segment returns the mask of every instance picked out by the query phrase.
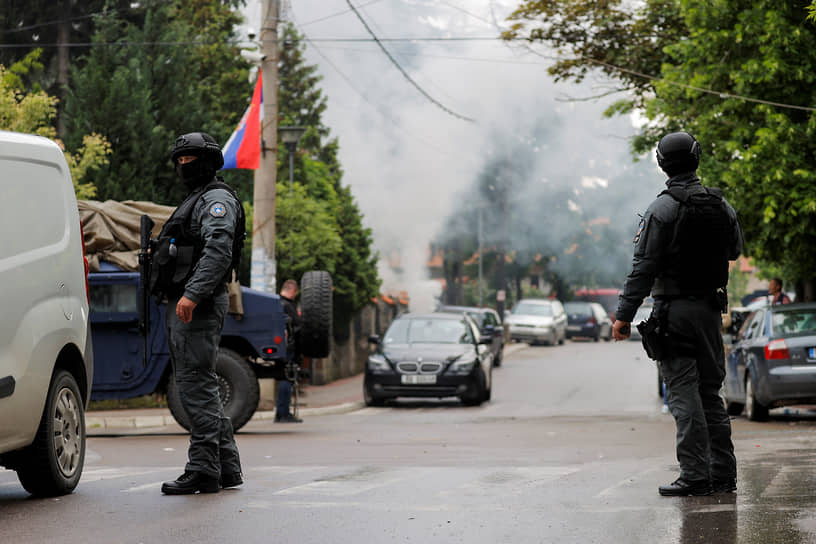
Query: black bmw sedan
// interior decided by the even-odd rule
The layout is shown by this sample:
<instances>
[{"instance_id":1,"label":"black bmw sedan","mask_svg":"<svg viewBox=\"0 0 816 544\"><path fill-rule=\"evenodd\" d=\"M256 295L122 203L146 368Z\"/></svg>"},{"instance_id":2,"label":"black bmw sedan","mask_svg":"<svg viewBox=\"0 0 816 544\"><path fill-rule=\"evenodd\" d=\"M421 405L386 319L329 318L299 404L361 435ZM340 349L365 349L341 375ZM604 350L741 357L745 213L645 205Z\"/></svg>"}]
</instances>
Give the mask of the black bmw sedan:
<instances>
[{"instance_id":1,"label":"black bmw sedan","mask_svg":"<svg viewBox=\"0 0 816 544\"><path fill-rule=\"evenodd\" d=\"M459 397L464 404L475 406L490 400L492 380L492 353L490 349L491 338L480 334L478 328L471 318L463 314L434 313L430 314L404 314L393 321L382 339L376 336L369 338L378 347L369 357L366 364L364 383L364 398L367 405L372 406L381 405L387 400L399 397Z\"/></svg>"},{"instance_id":2,"label":"black bmw sedan","mask_svg":"<svg viewBox=\"0 0 816 544\"><path fill-rule=\"evenodd\" d=\"M728 355L723 393L729 414L738 415L745 409L748 418L755 421L767 419L769 408L795 404L816 404L816 303L803 303L762 307L757 309L746 318Z\"/></svg>"}]
</instances>

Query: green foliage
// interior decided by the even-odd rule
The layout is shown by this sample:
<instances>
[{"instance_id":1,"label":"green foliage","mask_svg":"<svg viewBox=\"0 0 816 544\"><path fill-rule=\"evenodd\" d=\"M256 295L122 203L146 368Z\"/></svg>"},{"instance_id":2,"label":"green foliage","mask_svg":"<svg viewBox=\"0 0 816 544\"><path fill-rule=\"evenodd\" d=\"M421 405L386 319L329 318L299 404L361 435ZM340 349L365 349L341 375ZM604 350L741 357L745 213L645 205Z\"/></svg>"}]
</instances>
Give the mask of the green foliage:
<instances>
[{"instance_id":1,"label":"green foliage","mask_svg":"<svg viewBox=\"0 0 816 544\"><path fill-rule=\"evenodd\" d=\"M0 43L17 47L0 48L0 64L10 66L26 55L37 50L36 44L74 43L87 42L92 33L93 18L88 15L100 13L107 9L126 14L134 13L138 10L131 10L131 0L74 0L68 1L40 0L0 1ZM63 98L63 91L57 81L59 48L55 47L46 47L41 50L37 61L38 67L35 75L34 90L45 90L49 95ZM65 53L67 62L75 63L83 53L83 47L68 47Z\"/></svg>"},{"instance_id":2,"label":"green foliage","mask_svg":"<svg viewBox=\"0 0 816 544\"><path fill-rule=\"evenodd\" d=\"M747 293L747 287L749 279L747 273L741 272L739 266L734 265L729 272L728 289L728 296L729 306L734 307L738 307L742 305L741 300Z\"/></svg>"},{"instance_id":3,"label":"green foliage","mask_svg":"<svg viewBox=\"0 0 816 544\"><path fill-rule=\"evenodd\" d=\"M309 197L305 188L298 184L294 186L291 195L287 185L279 181L277 186L276 223L276 246L277 274L282 282L290 278L299 279L304 272L312 270L327 270L334 275L336 256L339 252L342 241L337 231L336 221L322 203Z\"/></svg>"},{"instance_id":4,"label":"green foliage","mask_svg":"<svg viewBox=\"0 0 816 544\"><path fill-rule=\"evenodd\" d=\"M650 120L632 144L637 154L652 150L662 133L682 129L693 133L704 147L700 173L706 185L721 187L738 212L746 240L746 252L759 260L779 266L799 284L814 281L816 266L816 169L814 162L816 117L812 111L776 106L766 102L806 106L816 105L816 31L806 19L808 2L755 1L749 5L735 0L700 2L693 0L647 0L641 4L610 0L604 3L587 0L568 2L526 1L510 16L514 23L506 38L525 36L532 40L544 40L568 56L549 69L557 79L579 80L591 70L600 70L629 92L608 114L624 113L639 107ZM734 95L767 101L762 103Z\"/></svg>"},{"instance_id":5,"label":"green foliage","mask_svg":"<svg viewBox=\"0 0 816 544\"><path fill-rule=\"evenodd\" d=\"M33 52L7 70L0 64L0 129L35 134L53 139L56 132L52 124L56 114L57 99L48 95L42 89L26 91L25 82L32 69L36 69L39 52ZM109 162L107 156L110 152L110 145L105 138L97 134L83 136L82 143L74 153L64 150L65 157L70 170L77 199L92 199L96 194L96 187L92 181L86 181L96 171Z\"/></svg>"},{"instance_id":6,"label":"green foliage","mask_svg":"<svg viewBox=\"0 0 816 544\"><path fill-rule=\"evenodd\" d=\"M55 133L53 125L56 109L57 99L49 95L41 89L28 91L25 85L25 78L30 73L30 69L38 54L34 53L14 64L8 70L0 64L0 127L4 130L35 134L54 139Z\"/></svg>"},{"instance_id":7,"label":"green foliage","mask_svg":"<svg viewBox=\"0 0 816 544\"><path fill-rule=\"evenodd\" d=\"M144 16L136 21L126 20L117 11L96 18L93 42L119 45L92 47L80 66L72 70L73 81L66 105L67 141L77 144L82 134L95 131L105 136L112 145L113 155L98 185L100 199L124 200L129 199L148 200L163 204L176 204L186 192L173 173L167 152L178 134L200 130L208 131L218 142L224 142L236 124L251 93L246 63L239 58L237 46L231 43L232 29L238 21L229 6L215 0L165 2L154 0L142 3ZM176 42L200 42L192 45L168 45ZM244 199L248 196L245 188L240 193Z\"/></svg>"},{"instance_id":8,"label":"green foliage","mask_svg":"<svg viewBox=\"0 0 816 544\"><path fill-rule=\"evenodd\" d=\"M335 332L341 337L355 312L367 304L379 291L380 282L377 271L378 256L371 248L373 242L371 230L363 225L362 215L348 187L342 184L342 169L337 158L338 144L337 139L330 139L330 131L321 121L327 100L318 86L321 78L317 73L317 67L305 63L305 41L290 24L283 27L279 69L279 125L302 126L308 128L297 148L293 175L296 190L299 186L310 199L321 204L332 220L331 224L341 242L331 262L326 261L324 268L332 273L334 285L334 310ZM301 275L283 274L289 261L297 262L280 247L282 237L288 236L288 229L298 226L281 224L277 239L278 280L282 283L288 276L297 279ZM288 197L289 164L285 146L279 142L278 196L280 202ZM297 264L297 271L312 270Z\"/></svg>"}]
</instances>

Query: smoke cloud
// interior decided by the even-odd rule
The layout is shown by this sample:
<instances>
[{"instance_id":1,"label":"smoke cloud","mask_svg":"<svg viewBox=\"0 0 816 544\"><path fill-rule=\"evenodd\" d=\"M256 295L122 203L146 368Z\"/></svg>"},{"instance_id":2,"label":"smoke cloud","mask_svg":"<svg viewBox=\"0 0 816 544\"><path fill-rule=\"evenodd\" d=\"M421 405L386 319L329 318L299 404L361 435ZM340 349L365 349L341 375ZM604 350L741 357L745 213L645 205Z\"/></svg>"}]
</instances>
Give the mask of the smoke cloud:
<instances>
[{"instance_id":1,"label":"smoke cloud","mask_svg":"<svg viewBox=\"0 0 816 544\"><path fill-rule=\"evenodd\" d=\"M326 41L330 39L369 39L368 33L344 0L302 0L290 3L282 15L308 37L307 61L318 66L329 105L323 121L340 140L340 159L345 170L344 182L350 185L382 256L383 289L407 290L414 310L429 310L439 290L426 273L429 244L442 235L448 218L477 200L479 178L497 159L512 164L513 214L532 229L521 237L511 233L512 242L562 250L578 231L610 229L615 233L609 242L608 261L583 263L588 267L618 266L631 258L631 242L639 217L666 179L650 158L633 164L627 140L636 131L631 118L602 119L602 112L617 96L577 101L565 100L604 94L611 88L607 81L588 81L580 85L555 83L545 69L552 62L520 46L511 46L495 38L500 33L492 22L501 23L518 4L517 0L431 0L353 1L379 38L470 38L466 41L383 41L384 45L425 93L456 114L475 119L471 123L451 115L422 95L372 41ZM250 26L260 18L251 2L247 10ZM533 47L540 55L551 55L540 44Z\"/></svg>"}]
</instances>

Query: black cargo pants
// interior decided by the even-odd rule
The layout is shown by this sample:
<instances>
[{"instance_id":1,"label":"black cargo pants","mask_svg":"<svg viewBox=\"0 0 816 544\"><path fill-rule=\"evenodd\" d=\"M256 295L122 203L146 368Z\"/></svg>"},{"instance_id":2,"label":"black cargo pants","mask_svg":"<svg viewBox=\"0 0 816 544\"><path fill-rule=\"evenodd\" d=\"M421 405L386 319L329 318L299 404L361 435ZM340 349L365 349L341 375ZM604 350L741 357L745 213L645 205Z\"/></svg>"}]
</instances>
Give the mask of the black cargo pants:
<instances>
[{"instance_id":1,"label":"black cargo pants","mask_svg":"<svg viewBox=\"0 0 816 544\"><path fill-rule=\"evenodd\" d=\"M185 324L180 321L175 312L178 299L169 299L166 311L168 340L176 384L181 403L188 416L191 434L186 471L200 472L213 477L219 477L221 473L229 474L241 472L241 465L230 419L224 415L215 369L218 346L228 306L228 296L225 290L203 301L194 308L192 322Z\"/></svg>"},{"instance_id":2,"label":"black cargo pants","mask_svg":"<svg viewBox=\"0 0 816 544\"><path fill-rule=\"evenodd\" d=\"M691 482L703 480L726 480L736 478L736 462L732 440L730 421L719 393L725 376L724 353L721 332L721 314L713 301L698 299L676 299L669 301L656 301L655 311L659 312L663 305L668 304L667 321L671 343L668 356L659 363L666 384L668 405L676 423L676 452L681 471L680 478Z\"/></svg>"}]
</instances>

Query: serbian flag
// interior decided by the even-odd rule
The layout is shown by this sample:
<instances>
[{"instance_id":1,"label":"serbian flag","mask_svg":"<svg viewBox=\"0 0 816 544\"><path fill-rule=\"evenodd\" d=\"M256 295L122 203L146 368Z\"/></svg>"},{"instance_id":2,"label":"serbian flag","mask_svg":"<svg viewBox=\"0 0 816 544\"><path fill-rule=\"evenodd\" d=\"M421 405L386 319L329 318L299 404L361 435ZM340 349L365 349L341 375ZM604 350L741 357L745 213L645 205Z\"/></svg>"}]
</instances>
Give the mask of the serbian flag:
<instances>
[{"instance_id":1,"label":"serbian flag","mask_svg":"<svg viewBox=\"0 0 816 544\"><path fill-rule=\"evenodd\" d=\"M260 70L259 72L251 103L245 112L238 125L223 148L224 164L223 169L258 169L260 164L261 146L261 121L263 117L262 76Z\"/></svg>"}]
</instances>

